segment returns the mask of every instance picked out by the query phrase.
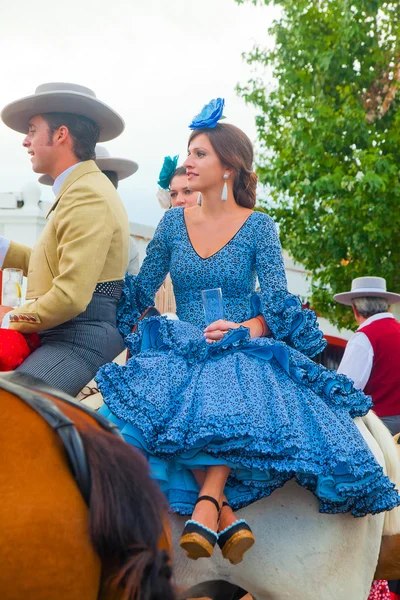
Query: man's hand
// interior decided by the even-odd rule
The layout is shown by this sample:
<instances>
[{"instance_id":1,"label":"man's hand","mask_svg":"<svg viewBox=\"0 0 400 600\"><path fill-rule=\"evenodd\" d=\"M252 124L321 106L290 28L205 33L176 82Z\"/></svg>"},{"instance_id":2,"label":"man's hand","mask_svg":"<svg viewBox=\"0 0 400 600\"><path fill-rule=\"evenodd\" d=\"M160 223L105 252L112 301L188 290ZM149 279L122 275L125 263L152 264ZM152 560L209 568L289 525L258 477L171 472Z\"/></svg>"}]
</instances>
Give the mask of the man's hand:
<instances>
[{"instance_id":1,"label":"man's hand","mask_svg":"<svg viewBox=\"0 0 400 600\"><path fill-rule=\"evenodd\" d=\"M220 319L207 326L204 332L205 337L207 342L210 343L221 340L228 331L230 329L235 329L240 327L240 324Z\"/></svg>"}]
</instances>

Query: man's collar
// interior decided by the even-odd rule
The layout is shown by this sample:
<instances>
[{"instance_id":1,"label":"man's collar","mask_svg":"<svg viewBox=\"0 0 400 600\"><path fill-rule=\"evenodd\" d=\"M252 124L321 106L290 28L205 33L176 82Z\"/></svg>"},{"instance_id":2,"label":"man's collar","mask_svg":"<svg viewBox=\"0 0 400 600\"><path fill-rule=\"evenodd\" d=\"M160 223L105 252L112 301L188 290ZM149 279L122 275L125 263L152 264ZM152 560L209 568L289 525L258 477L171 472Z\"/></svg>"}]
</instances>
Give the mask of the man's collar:
<instances>
[{"instance_id":1,"label":"man's collar","mask_svg":"<svg viewBox=\"0 0 400 600\"><path fill-rule=\"evenodd\" d=\"M47 214L45 218L48 218L50 214L56 207L61 197L66 190L77 180L84 175L93 172L101 172L97 166L94 160L89 160L87 161L83 161L73 166L72 171L66 174L66 176L62 182L59 190L57 194L54 202Z\"/></svg>"},{"instance_id":2,"label":"man's collar","mask_svg":"<svg viewBox=\"0 0 400 600\"><path fill-rule=\"evenodd\" d=\"M62 184L69 173L71 173L80 163L81 165L81 161L77 163L76 163L64 171L56 178L52 187L53 192L55 197L57 197L59 191L60 191Z\"/></svg>"},{"instance_id":3,"label":"man's collar","mask_svg":"<svg viewBox=\"0 0 400 600\"><path fill-rule=\"evenodd\" d=\"M387 318L394 318L393 314L389 312L385 312L383 313L379 313L374 315L370 317L363 323L359 327L357 331L361 330L364 327L372 323L372 322Z\"/></svg>"}]
</instances>

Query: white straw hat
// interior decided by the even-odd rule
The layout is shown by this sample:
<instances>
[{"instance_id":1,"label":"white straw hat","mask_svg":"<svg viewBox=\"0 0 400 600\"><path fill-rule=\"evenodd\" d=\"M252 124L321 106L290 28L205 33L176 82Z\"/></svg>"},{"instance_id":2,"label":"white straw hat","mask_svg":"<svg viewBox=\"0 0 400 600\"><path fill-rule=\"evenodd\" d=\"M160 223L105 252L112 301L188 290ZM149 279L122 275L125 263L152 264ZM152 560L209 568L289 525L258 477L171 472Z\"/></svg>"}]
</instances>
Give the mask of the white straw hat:
<instances>
[{"instance_id":1,"label":"white straw hat","mask_svg":"<svg viewBox=\"0 0 400 600\"><path fill-rule=\"evenodd\" d=\"M133 175L138 169L138 164L134 161L121 158L115 158L111 157L108 151L104 146L96 145L95 151L96 157L95 162L101 171L112 171L116 173L119 181ZM42 184L47 185L53 185L54 181L50 175L46 174L39 177L38 181Z\"/></svg>"},{"instance_id":2,"label":"white straw hat","mask_svg":"<svg viewBox=\"0 0 400 600\"><path fill-rule=\"evenodd\" d=\"M124 129L125 124L121 116L109 106L97 99L96 94L88 88L77 84L56 82L43 84L37 87L34 94L15 101L8 104L1 112L1 118L8 127L21 133L27 133L30 119L35 115L53 112L64 112L87 117L96 122L101 128L99 141L108 141L119 136Z\"/></svg>"},{"instance_id":3,"label":"white straw hat","mask_svg":"<svg viewBox=\"0 0 400 600\"><path fill-rule=\"evenodd\" d=\"M346 305L352 305L354 299L362 297L380 297L386 299L390 304L399 303L400 301L400 294L393 293L386 290L386 279L379 277L373 277L369 276L367 277L360 277L353 280L352 283L351 291L334 295L334 299L339 303Z\"/></svg>"}]
</instances>

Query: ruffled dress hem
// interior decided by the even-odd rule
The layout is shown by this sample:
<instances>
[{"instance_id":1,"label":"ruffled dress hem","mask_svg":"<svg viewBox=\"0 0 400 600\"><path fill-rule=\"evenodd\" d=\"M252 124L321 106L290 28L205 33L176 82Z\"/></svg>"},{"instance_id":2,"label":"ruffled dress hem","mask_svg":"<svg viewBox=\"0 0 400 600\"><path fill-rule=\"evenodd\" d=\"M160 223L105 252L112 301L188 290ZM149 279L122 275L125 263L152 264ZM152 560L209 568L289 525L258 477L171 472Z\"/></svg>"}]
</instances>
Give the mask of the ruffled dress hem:
<instances>
[{"instance_id":1,"label":"ruffled dress hem","mask_svg":"<svg viewBox=\"0 0 400 600\"><path fill-rule=\"evenodd\" d=\"M221 373L225 370L224 361L250 360L252 364L282 370L295 385L309 390L316 402L324 402L325 412L341 419L335 426L349 428L348 435L361 436L349 417L365 415L372 405L370 399L354 388L345 376L333 373L314 363L284 342L269 338L250 339L249 330L243 327L231 330L219 343L207 344L201 330L185 322L170 321L164 317L155 317L139 323L138 332L127 337L132 355L125 368L111 363L102 367L96 378L108 406L115 416L125 438L139 448L147 457L154 475L165 492L173 510L182 514L191 514L198 490L190 471L212 464L227 464L232 470L226 490L229 502L236 509L267 496L293 478L319 498L321 513L350 513L358 517L391 509L399 504L399 496L364 442L346 452L331 439L331 445L313 442L312 436L304 440L305 433L293 432L287 420L276 418L273 430L266 430L264 422L257 427L247 422L245 412L233 422L217 414L211 415L204 421L194 413L185 415L186 421L182 421L179 393L173 393L177 401L169 406L147 401L148 384L139 385L146 373L146 360L163 357L172 364L171 373L184 366L189 371L181 389L181 396L191 390L190 408L196 405L196 389L201 383L207 365L221 363ZM308 408L316 419L311 401ZM163 386L171 385L167 379Z\"/></svg>"}]
</instances>

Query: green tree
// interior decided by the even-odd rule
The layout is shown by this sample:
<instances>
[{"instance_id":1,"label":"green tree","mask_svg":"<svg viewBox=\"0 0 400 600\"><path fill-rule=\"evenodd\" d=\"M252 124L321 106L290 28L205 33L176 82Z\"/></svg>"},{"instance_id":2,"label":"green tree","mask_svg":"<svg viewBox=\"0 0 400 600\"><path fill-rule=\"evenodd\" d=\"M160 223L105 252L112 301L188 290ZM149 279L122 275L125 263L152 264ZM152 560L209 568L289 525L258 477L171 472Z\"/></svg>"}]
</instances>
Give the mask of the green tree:
<instances>
[{"instance_id":1,"label":"green tree","mask_svg":"<svg viewBox=\"0 0 400 600\"><path fill-rule=\"evenodd\" d=\"M384 276L391 290L400 291L400 179L400 93L396 96L400 79L400 6L398 1L363 0L265 0L261 4L277 6L281 12L270 30L276 41L272 51L257 47L244 56L250 65L273 72L272 84L266 89L265 77L256 76L243 87L238 87L240 95L258 108L257 125L259 148L257 169L261 182L268 185L270 192L263 205L279 224L283 247L313 275L312 306L340 327L352 324L351 314L332 300L332 294L349 289L352 278L367 275Z\"/></svg>"}]
</instances>

